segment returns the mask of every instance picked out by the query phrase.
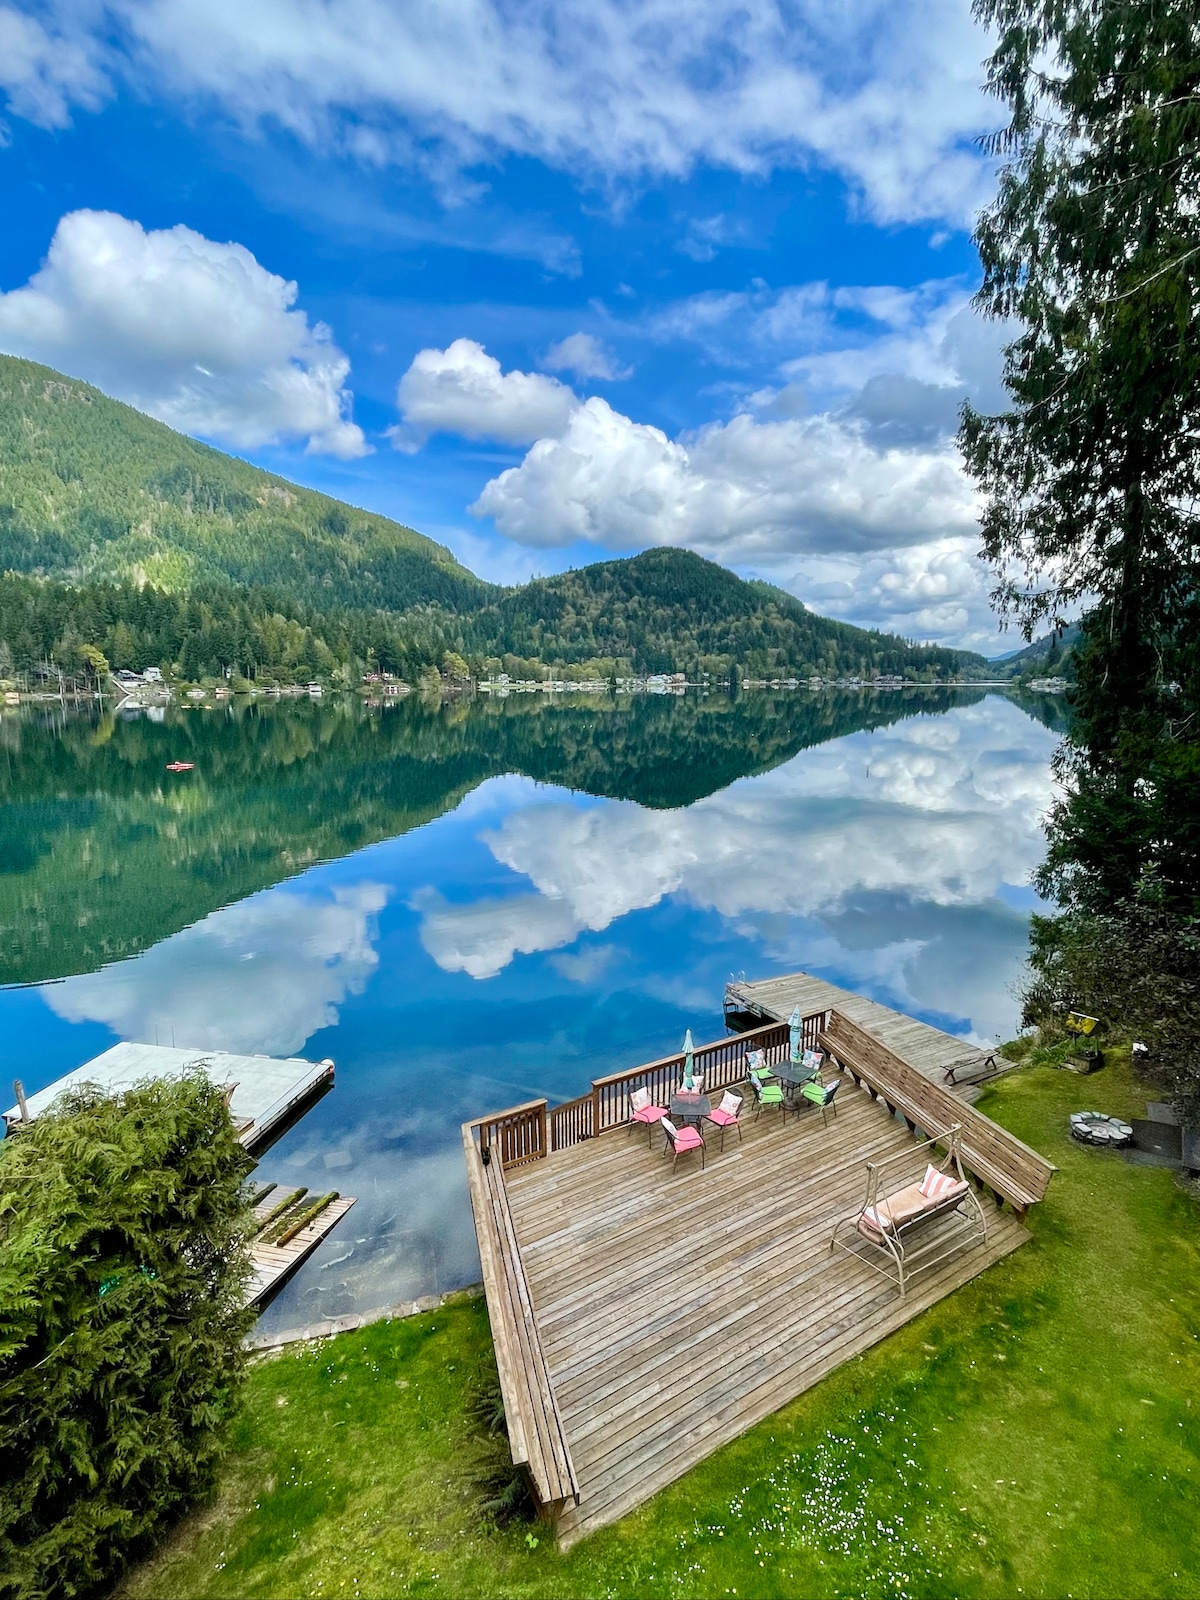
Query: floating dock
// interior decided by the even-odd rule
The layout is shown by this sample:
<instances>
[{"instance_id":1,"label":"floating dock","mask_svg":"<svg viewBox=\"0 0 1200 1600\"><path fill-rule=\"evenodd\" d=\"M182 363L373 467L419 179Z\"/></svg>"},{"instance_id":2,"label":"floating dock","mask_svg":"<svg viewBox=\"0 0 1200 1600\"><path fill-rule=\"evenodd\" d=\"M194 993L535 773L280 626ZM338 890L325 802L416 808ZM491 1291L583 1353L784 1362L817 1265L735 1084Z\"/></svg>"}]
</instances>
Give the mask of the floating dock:
<instances>
[{"instance_id":1,"label":"floating dock","mask_svg":"<svg viewBox=\"0 0 1200 1600\"><path fill-rule=\"evenodd\" d=\"M956 1087L999 1074L1011 1065L992 1052L872 1000L802 971L757 981L733 980L726 984L724 1006L727 1024L735 1028L758 1027L765 1022L787 1022L796 1006L802 1015L835 1009L888 1046L926 1078Z\"/></svg>"},{"instance_id":2,"label":"floating dock","mask_svg":"<svg viewBox=\"0 0 1200 1600\"><path fill-rule=\"evenodd\" d=\"M260 1231L250 1244L253 1273L247 1292L247 1302L256 1306L268 1298L299 1266L333 1230L356 1202L354 1197L336 1196L304 1227L293 1233L288 1224L292 1218L299 1220L316 1196L296 1190L297 1197L286 1210L279 1210L291 1191L272 1184L253 1209ZM271 1243L263 1236L264 1232L277 1232L281 1223L283 1238ZM273 1219L275 1228L267 1227Z\"/></svg>"},{"instance_id":3,"label":"floating dock","mask_svg":"<svg viewBox=\"0 0 1200 1600\"><path fill-rule=\"evenodd\" d=\"M173 1078L197 1068L229 1096L229 1108L239 1140L249 1151L259 1147L284 1126L297 1110L332 1085L335 1070L331 1059L316 1063L297 1058L278 1059L269 1057L121 1042L25 1100L29 1121L33 1120L67 1091L91 1082L110 1094L124 1091L149 1078ZM24 1121L20 1106L13 1106L3 1116L9 1132Z\"/></svg>"}]
</instances>

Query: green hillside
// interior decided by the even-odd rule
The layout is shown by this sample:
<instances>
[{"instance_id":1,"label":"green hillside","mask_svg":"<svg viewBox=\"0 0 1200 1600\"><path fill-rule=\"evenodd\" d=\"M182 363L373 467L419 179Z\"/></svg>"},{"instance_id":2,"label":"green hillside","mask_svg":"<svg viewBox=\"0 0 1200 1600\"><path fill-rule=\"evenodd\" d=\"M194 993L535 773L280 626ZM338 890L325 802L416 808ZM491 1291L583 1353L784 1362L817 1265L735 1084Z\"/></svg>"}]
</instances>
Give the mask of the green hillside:
<instances>
[{"instance_id":1,"label":"green hillside","mask_svg":"<svg viewBox=\"0 0 1200 1600\"><path fill-rule=\"evenodd\" d=\"M444 548L406 527L303 488L188 438L90 386L28 361L0 355L0 570L39 579L47 590L41 598L12 585L0 605L0 677L91 644L102 649L113 668L162 665L191 680L233 672L282 680L355 673L367 661L415 681L452 651L467 657L474 672L508 670L512 676L541 676L545 667L582 666L602 674L701 672L711 675L869 677L882 672L923 681L988 673L982 656L925 647L816 616L791 595L762 582L749 582L687 551L662 547L504 590L475 578Z\"/></svg>"},{"instance_id":2,"label":"green hillside","mask_svg":"<svg viewBox=\"0 0 1200 1600\"><path fill-rule=\"evenodd\" d=\"M488 591L448 550L408 528L293 484L178 433L89 385L23 359L0 355L0 569L74 578L134 578L174 590L212 580L285 588L300 601L399 610L424 601L468 608Z\"/></svg>"},{"instance_id":3,"label":"green hillside","mask_svg":"<svg viewBox=\"0 0 1200 1600\"><path fill-rule=\"evenodd\" d=\"M1075 654L1081 638L1081 627L1076 623L1065 628L1061 633L1055 632L1035 640L1020 650L996 663L1003 675L1011 678L1037 676L1063 676L1073 681L1075 676Z\"/></svg>"},{"instance_id":4,"label":"green hillside","mask_svg":"<svg viewBox=\"0 0 1200 1600\"><path fill-rule=\"evenodd\" d=\"M680 670L726 674L734 665L755 678L815 672L827 677L894 675L926 678L988 672L984 657L950 649L915 647L895 636L857 628L816 615L784 591L766 583L744 581L717 564L683 549L656 547L632 558L608 561L533 582L490 599L464 626L464 634L477 649L502 651L551 663L595 658L627 661L638 673L667 673Z\"/></svg>"}]
</instances>

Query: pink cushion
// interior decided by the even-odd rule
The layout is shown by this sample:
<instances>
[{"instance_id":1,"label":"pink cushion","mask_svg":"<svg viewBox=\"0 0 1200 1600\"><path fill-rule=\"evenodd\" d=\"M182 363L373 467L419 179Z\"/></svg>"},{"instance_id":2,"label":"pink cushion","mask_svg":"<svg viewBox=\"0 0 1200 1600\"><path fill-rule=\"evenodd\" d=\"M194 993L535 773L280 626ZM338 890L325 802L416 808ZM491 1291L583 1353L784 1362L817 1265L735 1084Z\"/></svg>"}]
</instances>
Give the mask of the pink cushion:
<instances>
[{"instance_id":1,"label":"pink cushion","mask_svg":"<svg viewBox=\"0 0 1200 1600\"><path fill-rule=\"evenodd\" d=\"M920 1184L920 1193L928 1199L940 1199L952 1192L959 1182L956 1175L941 1172L930 1163Z\"/></svg>"},{"instance_id":2,"label":"pink cushion","mask_svg":"<svg viewBox=\"0 0 1200 1600\"><path fill-rule=\"evenodd\" d=\"M677 1150L686 1150L700 1147L703 1142L701 1135L693 1128L685 1127L678 1130L673 1141Z\"/></svg>"},{"instance_id":3,"label":"pink cushion","mask_svg":"<svg viewBox=\"0 0 1200 1600\"><path fill-rule=\"evenodd\" d=\"M649 1105L634 1113L632 1120L641 1123L654 1123L663 1118L666 1114L665 1108Z\"/></svg>"},{"instance_id":4,"label":"pink cushion","mask_svg":"<svg viewBox=\"0 0 1200 1600\"><path fill-rule=\"evenodd\" d=\"M719 1126L727 1126L737 1122L737 1115L726 1111L720 1107L708 1114L708 1120Z\"/></svg>"}]
</instances>

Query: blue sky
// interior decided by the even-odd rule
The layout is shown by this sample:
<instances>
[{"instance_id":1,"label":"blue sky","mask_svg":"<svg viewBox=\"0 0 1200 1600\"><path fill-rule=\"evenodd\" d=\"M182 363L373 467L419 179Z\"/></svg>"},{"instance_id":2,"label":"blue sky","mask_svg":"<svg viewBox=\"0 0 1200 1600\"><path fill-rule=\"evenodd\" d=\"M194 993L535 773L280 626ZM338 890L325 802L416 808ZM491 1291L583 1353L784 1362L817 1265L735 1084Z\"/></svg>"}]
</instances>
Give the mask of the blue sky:
<instances>
[{"instance_id":1,"label":"blue sky","mask_svg":"<svg viewBox=\"0 0 1200 1600\"><path fill-rule=\"evenodd\" d=\"M996 408L1001 334L968 304L979 275L969 228L993 181L976 142L1003 114L980 90L988 44L962 0L865 0L851 8L760 0L560 0L556 5L455 0L424 8L391 0L66 0L65 4L0 6L0 89L3 93L0 347L80 376L181 428L298 480L391 515L444 541L475 570L504 582L670 542L784 585L820 612L925 638L1002 650L987 604L987 578L974 557L976 504L951 439L963 395Z\"/></svg>"}]
</instances>

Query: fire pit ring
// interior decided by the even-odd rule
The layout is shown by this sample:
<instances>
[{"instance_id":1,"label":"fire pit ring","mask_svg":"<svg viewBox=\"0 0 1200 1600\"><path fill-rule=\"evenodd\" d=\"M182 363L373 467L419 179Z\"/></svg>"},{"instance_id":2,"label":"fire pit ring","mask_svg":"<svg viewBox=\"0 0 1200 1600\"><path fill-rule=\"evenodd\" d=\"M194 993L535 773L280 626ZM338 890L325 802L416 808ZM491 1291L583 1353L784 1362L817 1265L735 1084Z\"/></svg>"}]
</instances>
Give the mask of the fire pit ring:
<instances>
[{"instance_id":1,"label":"fire pit ring","mask_svg":"<svg viewBox=\"0 0 1200 1600\"><path fill-rule=\"evenodd\" d=\"M1070 1114L1070 1130L1073 1137L1080 1142L1100 1148L1121 1148L1128 1144L1132 1138L1133 1130L1130 1124L1112 1116L1094 1111L1085 1111Z\"/></svg>"}]
</instances>

